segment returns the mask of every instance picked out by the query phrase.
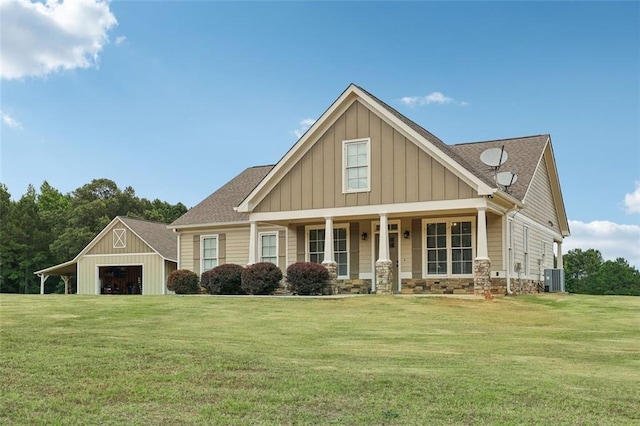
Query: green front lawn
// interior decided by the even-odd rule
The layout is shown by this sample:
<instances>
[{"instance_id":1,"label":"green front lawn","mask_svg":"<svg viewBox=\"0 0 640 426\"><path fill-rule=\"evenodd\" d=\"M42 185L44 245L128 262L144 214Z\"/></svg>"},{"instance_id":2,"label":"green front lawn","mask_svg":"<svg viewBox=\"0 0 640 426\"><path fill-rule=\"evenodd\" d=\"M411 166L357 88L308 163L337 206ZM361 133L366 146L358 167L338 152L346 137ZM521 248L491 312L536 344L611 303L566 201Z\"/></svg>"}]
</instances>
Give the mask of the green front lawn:
<instances>
[{"instance_id":1,"label":"green front lawn","mask_svg":"<svg viewBox=\"0 0 640 426\"><path fill-rule=\"evenodd\" d=\"M273 297L0 295L0 424L140 424L251 424L416 424L572 424L640 424L640 297L548 295L501 298L493 300L426 297L369 296L338 299L279 298Z\"/></svg>"}]
</instances>

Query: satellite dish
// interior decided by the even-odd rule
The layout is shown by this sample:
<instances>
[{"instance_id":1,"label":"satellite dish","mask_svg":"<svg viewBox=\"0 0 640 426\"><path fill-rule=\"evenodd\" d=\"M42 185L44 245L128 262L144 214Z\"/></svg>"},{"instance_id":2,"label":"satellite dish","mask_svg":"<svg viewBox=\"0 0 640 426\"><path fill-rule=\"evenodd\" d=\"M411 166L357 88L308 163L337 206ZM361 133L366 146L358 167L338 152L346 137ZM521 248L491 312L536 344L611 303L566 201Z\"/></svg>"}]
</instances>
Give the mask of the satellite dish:
<instances>
[{"instance_id":1,"label":"satellite dish","mask_svg":"<svg viewBox=\"0 0 640 426\"><path fill-rule=\"evenodd\" d=\"M496 178L497 183L503 186L506 190L517 181L517 175L511 172L507 171L503 172L497 173Z\"/></svg>"},{"instance_id":2,"label":"satellite dish","mask_svg":"<svg viewBox=\"0 0 640 426\"><path fill-rule=\"evenodd\" d=\"M508 160L508 156L503 147L499 148L490 148L486 150L480 155L480 159L484 164L493 168L497 169Z\"/></svg>"}]
</instances>

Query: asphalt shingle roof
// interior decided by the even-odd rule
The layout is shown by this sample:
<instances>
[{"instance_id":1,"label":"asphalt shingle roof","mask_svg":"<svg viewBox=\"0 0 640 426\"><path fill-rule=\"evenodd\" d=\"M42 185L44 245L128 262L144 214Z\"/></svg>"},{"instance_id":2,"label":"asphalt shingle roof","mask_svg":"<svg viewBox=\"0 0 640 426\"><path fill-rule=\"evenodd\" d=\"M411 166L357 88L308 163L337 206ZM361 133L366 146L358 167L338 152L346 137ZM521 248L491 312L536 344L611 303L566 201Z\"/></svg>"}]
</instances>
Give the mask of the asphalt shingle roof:
<instances>
[{"instance_id":1,"label":"asphalt shingle roof","mask_svg":"<svg viewBox=\"0 0 640 426\"><path fill-rule=\"evenodd\" d=\"M539 160L550 135L540 135L498 140L465 143L448 145L431 133L361 87L356 86L402 122L489 186L496 187L493 170L480 161L480 154L486 149L504 146L509 158L500 171L510 171L518 175L516 183L509 188L509 194L522 201L529 186ZM172 227L248 221L248 214L238 212L234 210L266 176L274 166L270 165L248 168L187 212L171 224Z\"/></svg>"},{"instance_id":2,"label":"asphalt shingle roof","mask_svg":"<svg viewBox=\"0 0 640 426\"><path fill-rule=\"evenodd\" d=\"M168 224L159 222L148 221L121 216L118 218L124 223L162 256L167 259L177 261L177 234L166 228Z\"/></svg>"},{"instance_id":3,"label":"asphalt shingle roof","mask_svg":"<svg viewBox=\"0 0 640 426\"><path fill-rule=\"evenodd\" d=\"M210 195L171 224L174 227L190 225L220 223L225 223L247 221L249 217L247 213L241 213L234 210L244 199L260 182L274 166L265 166L251 167L246 169L226 184Z\"/></svg>"},{"instance_id":4,"label":"asphalt shingle roof","mask_svg":"<svg viewBox=\"0 0 640 426\"><path fill-rule=\"evenodd\" d=\"M495 188L493 169L483 163L480 159L482 152L490 148L501 148L503 145L508 156L507 161L501 166L500 171L509 171L517 175L517 181L509 188L508 193L522 202L534 175L538 162L541 157L549 135L537 135L524 137L489 141L456 144L448 146L467 162L474 174L483 176Z\"/></svg>"}]
</instances>

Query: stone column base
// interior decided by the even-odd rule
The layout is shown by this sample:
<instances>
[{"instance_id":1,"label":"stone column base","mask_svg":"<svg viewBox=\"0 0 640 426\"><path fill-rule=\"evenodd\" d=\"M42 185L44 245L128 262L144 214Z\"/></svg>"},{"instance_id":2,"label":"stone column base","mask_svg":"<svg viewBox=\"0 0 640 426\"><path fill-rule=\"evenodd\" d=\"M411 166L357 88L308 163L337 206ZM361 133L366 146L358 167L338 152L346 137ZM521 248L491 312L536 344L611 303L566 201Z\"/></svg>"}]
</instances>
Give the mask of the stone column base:
<instances>
[{"instance_id":1,"label":"stone column base","mask_svg":"<svg viewBox=\"0 0 640 426\"><path fill-rule=\"evenodd\" d=\"M337 268L337 262L323 262L322 265L326 268L329 273L329 278L326 283L326 289L329 294L338 294Z\"/></svg>"},{"instance_id":2,"label":"stone column base","mask_svg":"<svg viewBox=\"0 0 640 426\"><path fill-rule=\"evenodd\" d=\"M375 264L376 274L376 294L392 294L392 260L377 260Z\"/></svg>"},{"instance_id":3,"label":"stone column base","mask_svg":"<svg viewBox=\"0 0 640 426\"><path fill-rule=\"evenodd\" d=\"M476 258L474 261L474 294L479 295L483 295L488 299L492 298L491 293L491 281L490 277L491 267L491 260L488 258Z\"/></svg>"}]
</instances>

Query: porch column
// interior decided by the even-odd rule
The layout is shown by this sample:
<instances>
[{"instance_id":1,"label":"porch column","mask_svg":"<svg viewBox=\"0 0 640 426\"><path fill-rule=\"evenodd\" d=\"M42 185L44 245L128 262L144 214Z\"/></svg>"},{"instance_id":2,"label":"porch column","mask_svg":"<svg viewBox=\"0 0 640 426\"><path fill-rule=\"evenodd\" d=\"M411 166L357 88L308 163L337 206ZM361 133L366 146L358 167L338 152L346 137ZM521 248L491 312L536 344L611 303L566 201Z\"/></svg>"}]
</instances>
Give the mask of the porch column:
<instances>
[{"instance_id":1,"label":"porch column","mask_svg":"<svg viewBox=\"0 0 640 426\"><path fill-rule=\"evenodd\" d=\"M562 246L562 242L560 241L558 241L556 242L557 246L557 263L556 267L559 269L564 269L563 262Z\"/></svg>"},{"instance_id":2,"label":"porch column","mask_svg":"<svg viewBox=\"0 0 640 426\"><path fill-rule=\"evenodd\" d=\"M377 259L375 264L376 274L376 294L392 294L392 262L389 257L388 217L386 213L380 213L380 220L379 245L379 259Z\"/></svg>"},{"instance_id":3,"label":"porch column","mask_svg":"<svg viewBox=\"0 0 640 426\"><path fill-rule=\"evenodd\" d=\"M338 294L337 265L334 258L333 217L325 217L325 230L324 253L322 264L329 272L329 276L328 285L332 294Z\"/></svg>"},{"instance_id":4,"label":"porch column","mask_svg":"<svg viewBox=\"0 0 640 426\"><path fill-rule=\"evenodd\" d=\"M256 264L256 252L257 230L257 225L255 221L250 221L250 231L249 248L248 265Z\"/></svg>"},{"instance_id":5,"label":"porch column","mask_svg":"<svg viewBox=\"0 0 640 426\"><path fill-rule=\"evenodd\" d=\"M61 277L63 280L65 287L65 294L70 294L70 290L69 286L70 276L66 275Z\"/></svg>"},{"instance_id":6,"label":"porch column","mask_svg":"<svg viewBox=\"0 0 640 426\"><path fill-rule=\"evenodd\" d=\"M486 217L486 208L478 208L477 221L477 258L488 258L487 238Z\"/></svg>"},{"instance_id":7,"label":"porch column","mask_svg":"<svg viewBox=\"0 0 640 426\"><path fill-rule=\"evenodd\" d=\"M39 275L40 279L40 294L44 294L45 282L49 276L44 274L41 274Z\"/></svg>"},{"instance_id":8,"label":"porch column","mask_svg":"<svg viewBox=\"0 0 640 426\"><path fill-rule=\"evenodd\" d=\"M477 213L477 255L474 261L474 293L477 295L483 295L487 298L491 298L491 283L490 279L491 265L491 261L488 256L486 220L486 207L477 208L478 215Z\"/></svg>"}]
</instances>

